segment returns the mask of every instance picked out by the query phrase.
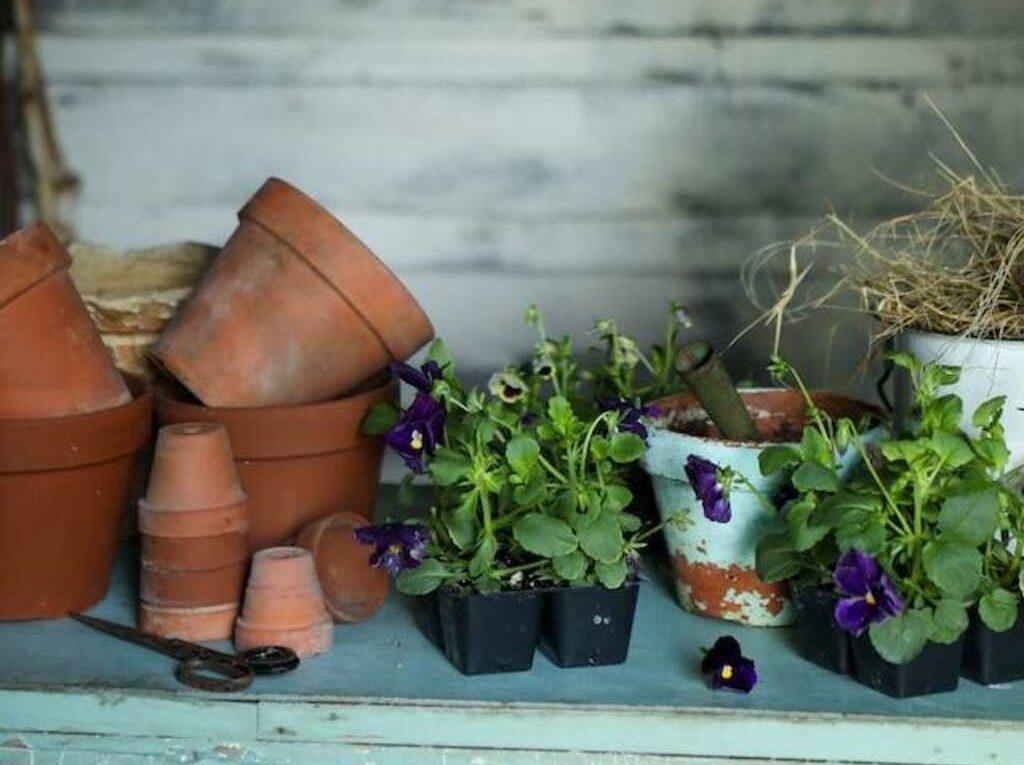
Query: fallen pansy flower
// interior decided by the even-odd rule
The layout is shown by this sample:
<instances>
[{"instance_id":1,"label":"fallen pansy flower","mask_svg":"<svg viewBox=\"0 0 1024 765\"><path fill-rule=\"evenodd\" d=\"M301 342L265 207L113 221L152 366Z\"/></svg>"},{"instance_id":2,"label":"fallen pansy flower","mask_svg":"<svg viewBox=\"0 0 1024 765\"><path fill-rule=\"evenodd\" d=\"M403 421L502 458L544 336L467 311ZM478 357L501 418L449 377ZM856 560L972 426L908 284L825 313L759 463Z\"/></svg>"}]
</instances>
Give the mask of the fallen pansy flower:
<instances>
[{"instance_id":1,"label":"fallen pansy flower","mask_svg":"<svg viewBox=\"0 0 1024 765\"><path fill-rule=\"evenodd\" d=\"M739 642L731 636L723 636L718 638L712 648L706 651L701 667L702 672L707 678L713 690L725 689L748 694L759 681L754 661L743 656Z\"/></svg>"}]
</instances>

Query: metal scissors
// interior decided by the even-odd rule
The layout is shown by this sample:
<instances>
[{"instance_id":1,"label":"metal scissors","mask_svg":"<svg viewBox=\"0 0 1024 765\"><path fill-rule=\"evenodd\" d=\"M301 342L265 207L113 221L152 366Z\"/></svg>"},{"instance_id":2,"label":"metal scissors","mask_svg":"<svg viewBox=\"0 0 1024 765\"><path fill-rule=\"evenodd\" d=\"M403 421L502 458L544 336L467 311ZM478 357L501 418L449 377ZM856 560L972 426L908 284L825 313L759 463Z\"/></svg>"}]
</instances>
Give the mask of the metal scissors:
<instances>
[{"instance_id":1,"label":"metal scissors","mask_svg":"<svg viewBox=\"0 0 1024 765\"><path fill-rule=\"evenodd\" d=\"M291 671L300 664L299 657L289 648L277 646L253 648L236 655L218 651L184 640L160 637L128 626L77 613L70 613L70 617L93 628L118 638L155 650L179 660L175 675L180 682L198 689L217 692L241 691L250 686L256 675L272 675Z\"/></svg>"}]
</instances>

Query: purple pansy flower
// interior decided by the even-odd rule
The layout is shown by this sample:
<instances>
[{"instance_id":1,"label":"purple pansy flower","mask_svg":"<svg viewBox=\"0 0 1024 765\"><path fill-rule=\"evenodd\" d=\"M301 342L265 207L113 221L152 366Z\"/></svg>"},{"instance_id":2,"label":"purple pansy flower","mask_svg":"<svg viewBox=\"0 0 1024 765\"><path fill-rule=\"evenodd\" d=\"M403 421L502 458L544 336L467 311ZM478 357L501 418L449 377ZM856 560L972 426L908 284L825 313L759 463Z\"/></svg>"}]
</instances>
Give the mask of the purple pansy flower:
<instances>
[{"instance_id":1,"label":"purple pansy flower","mask_svg":"<svg viewBox=\"0 0 1024 765\"><path fill-rule=\"evenodd\" d=\"M408 409L403 412L398 422L385 436L386 443L399 454L409 469L418 474L425 472L425 457L433 455L443 436L446 414L444 407L427 393L419 393Z\"/></svg>"},{"instance_id":2,"label":"purple pansy flower","mask_svg":"<svg viewBox=\"0 0 1024 765\"><path fill-rule=\"evenodd\" d=\"M874 557L860 550L850 549L840 557L836 564L833 575L840 599L835 608L834 615L836 623L843 629L854 635L859 635L872 624L900 614L904 608L904 601L898 589Z\"/></svg>"},{"instance_id":3,"label":"purple pansy flower","mask_svg":"<svg viewBox=\"0 0 1024 765\"><path fill-rule=\"evenodd\" d=\"M701 667L702 673L707 676L712 689L726 689L748 694L759 681L754 661L743 656L739 642L731 636L723 636L717 639L713 647L706 652Z\"/></svg>"},{"instance_id":4,"label":"purple pansy flower","mask_svg":"<svg viewBox=\"0 0 1024 765\"><path fill-rule=\"evenodd\" d=\"M367 526L356 529L354 533L358 542L368 545L374 545L375 549L370 558L370 565L384 570L394 576L404 570L418 567L426 555L426 547L432 538L429 529L421 524L391 523L374 526Z\"/></svg>"},{"instance_id":5,"label":"purple pansy flower","mask_svg":"<svg viewBox=\"0 0 1024 765\"><path fill-rule=\"evenodd\" d=\"M433 360L429 360L418 369L408 364L401 362L392 362L389 367L393 375L423 393L430 393L434 382L442 378L442 371L439 365Z\"/></svg>"},{"instance_id":6,"label":"purple pansy flower","mask_svg":"<svg viewBox=\"0 0 1024 765\"><path fill-rule=\"evenodd\" d=\"M731 521L731 508L726 487L719 480L719 467L712 462L696 455L690 454L687 459L684 470L697 497L702 503L705 517L712 522L725 523Z\"/></svg>"},{"instance_id":7,"label":"purple pansy flower","mask_svg":"<svg viewBox=\"0 0 1024 765\"><path fill-rule=\"evenodd\" d=\"M633 433L646 440L649 432L641 420L645 417L652 418L661 415L659 407L653 405L643 406L636 406L624 399L615 397L610 397L599 400L599 407L601 411L615 411L619 413L618 427L620 431Z\"/></svg>"}]
</instances>

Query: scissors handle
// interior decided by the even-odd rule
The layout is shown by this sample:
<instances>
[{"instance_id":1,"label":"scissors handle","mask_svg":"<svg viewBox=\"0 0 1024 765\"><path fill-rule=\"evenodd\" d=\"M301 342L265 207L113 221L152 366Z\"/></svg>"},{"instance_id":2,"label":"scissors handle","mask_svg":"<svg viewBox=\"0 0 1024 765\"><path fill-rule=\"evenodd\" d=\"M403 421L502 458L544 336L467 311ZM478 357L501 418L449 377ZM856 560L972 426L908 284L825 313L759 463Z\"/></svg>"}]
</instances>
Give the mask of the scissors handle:
<instances>
[{"instance_id":1,"label":"scissors handle","mask_svg":"<svg viewBox=\"0 0 1024 765\"><path fill-rule=\"evenodd\" d=\"M176 676L179 681L196 689L217 692L234 692L244 690L252 684L255 674L253 670L243 659L217 652L204 652L180 662L176 670Z\"/></svg>"},{"instance_id":2,"label":"scissors handle","mask_svg":"<svg viewBox=\"0 0 1024 765\"><path fill-rule=\"evenodd\" d=\"M245 662L256 675L271 675L284 673L293 670L299 666L300 659L293 649L281 646L265 646L246 650L237 655L237 658Z\"/></svg>"}]
</instances>

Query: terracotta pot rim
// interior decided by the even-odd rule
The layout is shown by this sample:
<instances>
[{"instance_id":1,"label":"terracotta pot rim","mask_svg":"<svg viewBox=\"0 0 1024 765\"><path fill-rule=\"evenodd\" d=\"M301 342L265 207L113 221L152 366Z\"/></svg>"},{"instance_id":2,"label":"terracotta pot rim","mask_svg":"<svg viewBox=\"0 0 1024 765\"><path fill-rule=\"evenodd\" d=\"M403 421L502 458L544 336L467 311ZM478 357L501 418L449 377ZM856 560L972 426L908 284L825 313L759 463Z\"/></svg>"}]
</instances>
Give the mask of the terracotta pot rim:
<instances>
[{"instance_id":1,"label":"terracotta pot rim","mask_svg":"<svg viewBox=\"0 0 1024 765\"><path fill-rule=\"evenodd\" d=\"M173 418L161 418L169 422L214 420L223 424L228 430L236 460L257 461L261 460L274 461L292 458L296 459L360 449L377 440L378 436L365 435L358 428L355 434L343 430L323 428L311 428L301 438L306 442L300 449L282 442L279 436L280 430L273 426L273 419L293 423L298 416L321 424L347 409L369 408L371 402L378 403L392 401L398 384L389 374L384 381L364 388L355 393L330 400L305 404L272 405L261 407L210 407L200 403L183 400L181 394L165 387L158 388L155 395L158 408L177 413ZM260 420L260 438L256 437L252 429L247 429L247 437L239 437L232 428L242 428L256 420Z\"/></svg>"},{"instance_id":2,"label":"terracotta pot rim","mask_svg":"<svg viewBox=\"0 0 1024 765\"><path fill-rule=\"evenodd\" d=\"M348 303L379 340L393 358L402 359L407 355L400 337L396 337L388 326L379 326L373 320L372 313L354 300L345 286L332 280L328 274L309 259L300 246L292 240L289 222L278 219L278 206L264 202L265 196L272 196L274 192L286 194L305 209L308 222L302 228L325 225L335 234L346 238L352 237L362 245L360 255L389 281L403 293L418 320L433 335L433 326L426 313L402 282L382 260L331 213L314 199L283 179L273 176L268 179L257 193L238 213L239 221L247 221L259 226L284 244L324 281L329 285L339 298Z\"/></svg>"},{"instance_id":3,"label":"terracotta pot rim","mask_svg":"<svg viewBox=\"0 0 1024 765\"><path fill-rule=\"evenodd\" d=\"M289 625L281 625L278 620L263 622L246 619L243 614L237 618L236 625L245 630L252 630L267 633L277 632L284 633L300 632L322 627L324 625L329 625L333 628L334 623L325 608L322 615L310 622L293 626ZM244 604L240 612L244 614Z\"/></svg>"},{"instance_id":4,"label":"terracotta pot rim","mask_svg":"<svg viewBox=\"0 0 1024 765\"><path fill-rule=\"evenodd\" d=\"M776 445L798 445L800 441L776 440L740 441L692 433L655 424L654 429L661 433L674 437L708 443L713 443L737 449L762 450L767 446ZM865 414L873 415L883 422L888 419L883 411L877 406L868 402L825 389L815 389L810 391L812 398L846 403L860 409ZM648 403L659 407L665 412L704 411L695 394L684 392L660 398ZM747 403L749 398L781 393L789 398L802 398L801 392L790 388L776 387L738 388L742 399Z\"/></svg>"},{"instance_id":5,"label":"terracotta pot rim","mask_svg":"<svg viewBox=\"0 0 1024 765\"><path fill-rule=\"evenodd\" d=\"M71 259L66 250L46 224L39 220L10 234L0 241L0 250L9 246L20 246L23 240L42 256L33 262L34 268L28 276L13 284L4 284L0 290L0 311L42 281L71 266Z\"/></svg>"},{"instance_id":6,"label":"terracotta pot rim","mask_svg":"<svg viewBox=\"0 0 1024 765\"><path fill-rule=\"evenodd\" d=\"M140 608L152 612L174 616L210 616L230 612L238 612L240 603L235 602L216 605L191 607L187 606L165 606L144 601L140 601Z\"/></svg>"},{"instance_id":7,"label":"terracotta pot rim","mask_svg":"<svg viewBox=\"0 0 1024 765\"><path fill-rule=\"evenodd\" d=\"M0 420L0 474L53 471L105 463L137 452L149 442L152 430L151 414L154 398L152 390L145 380L135 375L120 373L133 397L130 401L118 406L92 412L51 418L7 420ZM98 430L112 428L120 421L121 425L111 443L98 442L92 435ZM33 448L26 451L26 444L31 444Z\"/></svg>"}]
</instances>

